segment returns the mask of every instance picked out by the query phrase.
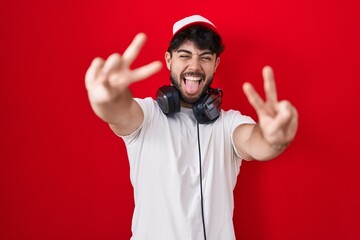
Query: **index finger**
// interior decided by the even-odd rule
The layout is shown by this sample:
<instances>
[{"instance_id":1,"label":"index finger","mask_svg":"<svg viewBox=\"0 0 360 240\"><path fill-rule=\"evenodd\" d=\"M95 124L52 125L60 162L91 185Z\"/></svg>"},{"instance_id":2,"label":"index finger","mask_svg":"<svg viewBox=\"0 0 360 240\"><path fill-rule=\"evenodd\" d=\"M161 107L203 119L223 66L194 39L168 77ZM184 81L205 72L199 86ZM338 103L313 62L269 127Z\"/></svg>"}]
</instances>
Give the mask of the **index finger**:
<instances>
[{"instance_id":1,"label":"index finger","mask_svg":"<svg viewBox=\"0 0 360 240\"><path fill-rule=\"evenodd\" d=\"M123 54L122 59L125 66L125 67L129 67L136 58L138 55L140 51L146 40L146 35L143 33L138 33L134 38L130 45L128 47Z\"/></svg>"},{"instance_id":2,"label":"index finger","mask_svg":"<svg viewBox=\"0 0 360 240\"><path fill-rule=\"evenodd\" d=\"M276 86L274 78L274 74L272 68L269 66L265 66L262 71L264 82L264 87L266 98L267 101L272 105L276 104L278 102Z\"/></svg>"},{"instance_id":3,"label":"index finger","mask_svg":"<svg viewBox=\"0 0 360 240\"><path fill-rule=\"evenodd\" d=\"M243 84L243 90L248 99L248 100L253 107L258 113L265 109L265 104L263 100L250 83L247 82Z\"/></svg>"}]
</instances>

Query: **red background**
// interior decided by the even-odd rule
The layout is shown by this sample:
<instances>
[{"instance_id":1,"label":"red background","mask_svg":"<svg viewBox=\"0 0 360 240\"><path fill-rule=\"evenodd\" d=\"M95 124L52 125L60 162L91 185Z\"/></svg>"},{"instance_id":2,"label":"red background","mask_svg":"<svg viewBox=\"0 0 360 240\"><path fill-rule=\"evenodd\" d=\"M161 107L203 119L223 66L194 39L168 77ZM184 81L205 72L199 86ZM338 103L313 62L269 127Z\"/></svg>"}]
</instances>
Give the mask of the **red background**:
<instances>
[{"instance_id":1,"label":"red background","mask_svg":"<svg viewBox=\"0 0 360 240\"><path fill-rule=\"evenodd\" d=\"M0 239L129 239L133 204L133 193L129 178L129 167L123 142L112 133L109 128L94 115L89 105L84 84L84 74L94 56L106 57L113 52L122 52L139 30L148 34L148 40L134 66L139 66L157 59L162 60L170 37L173 22L187 15L198 13L212 20L223 34L226 46L215 80L215 86L224 88L224 109L238 109L256 119L256 115L241 90L243 81L251 81L263 96L261 69L266 64L273 66L278 87L279 98L290 100L299 110L299 132L289 149L275 160L267 162L244 162L235 191L235 205L234 220L237 238L245 240L256 239L360 239L360 215L359 110L360 24L360 2L355 0L330 1L300 0L211 1L207 0L187 1L68 1L21 1L0 0L0 141ZM131 86L136 97L154 96L158 86L169 83L167 69L161 71L149 79Z\"/></svg>"}]
</instances>

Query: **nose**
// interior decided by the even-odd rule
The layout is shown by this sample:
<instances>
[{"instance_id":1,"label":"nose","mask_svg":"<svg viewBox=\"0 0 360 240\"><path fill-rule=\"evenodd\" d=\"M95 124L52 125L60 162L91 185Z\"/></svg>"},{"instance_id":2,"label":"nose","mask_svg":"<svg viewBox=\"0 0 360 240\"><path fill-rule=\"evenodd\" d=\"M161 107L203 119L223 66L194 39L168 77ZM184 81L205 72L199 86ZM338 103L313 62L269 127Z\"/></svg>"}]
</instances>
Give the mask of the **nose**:
<instances>
[{"instance_id":1,"label":"nose","mask_svg":"<svg viewBox=\"0 0 360 240\"><path fill-rule=\"evenodd\" d=\"M196 55L193 55L190 61L189 62L188 69L192 71L196 71L201 69L201 65L200 56Z\"/></svg>"}]
</instances>

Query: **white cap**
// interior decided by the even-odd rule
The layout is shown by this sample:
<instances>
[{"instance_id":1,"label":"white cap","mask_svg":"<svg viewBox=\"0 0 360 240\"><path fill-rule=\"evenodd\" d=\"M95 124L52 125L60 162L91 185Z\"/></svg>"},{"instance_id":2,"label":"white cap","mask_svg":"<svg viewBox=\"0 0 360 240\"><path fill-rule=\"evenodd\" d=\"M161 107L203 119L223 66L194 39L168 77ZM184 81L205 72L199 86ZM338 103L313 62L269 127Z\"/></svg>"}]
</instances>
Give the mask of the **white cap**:
<instances>
[{"instance_id":1,"label":"white cap","mask_svg":"<svg viewBox=\"0 0 360 240\"><path fill-rule=\"evenodd\" d=\"M180 20L176 22L173 26L173 35L174 35L181 30L192 25L200 25L208 27L218 34L220 34L219 33L215 25L207 19L199 15L193 15L188 17L187 17Z\"/></svg>"}]
</instances>

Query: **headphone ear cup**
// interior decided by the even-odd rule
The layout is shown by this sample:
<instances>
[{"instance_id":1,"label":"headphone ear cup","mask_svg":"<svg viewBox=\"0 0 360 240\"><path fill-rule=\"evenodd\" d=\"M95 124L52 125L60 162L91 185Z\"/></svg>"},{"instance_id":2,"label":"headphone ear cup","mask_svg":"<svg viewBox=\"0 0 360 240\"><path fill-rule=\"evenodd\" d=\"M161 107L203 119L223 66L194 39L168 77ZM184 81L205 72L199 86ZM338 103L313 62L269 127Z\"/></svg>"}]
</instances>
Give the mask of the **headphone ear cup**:
<instances>
[{"instance_id":1,"label":"headphone ear cup","mask_svg":"<svg viewBox=\"0 0 360 240\"><path fill-rule=\"evenodd\" d=\"M160 108L164 114L169 115L178 112L180 112L180 98L178 90L173 86L163 86L158 89L157 94L156 100Z\"/></svg>"},{"instance_id":2,"label":"headphone ear cup","mask_svg":"<svg viewBox=\"0 0 360 240\"><path fill-rule=\"evenodd\" d=\"M200 124L210 123L214 121L220 116L222 103L222 98L223 94L221 89L210 89L208 93L204 94L197 102L193 104L193 111L195 116L197 120Z\"/></svg>"}]
</instances>

